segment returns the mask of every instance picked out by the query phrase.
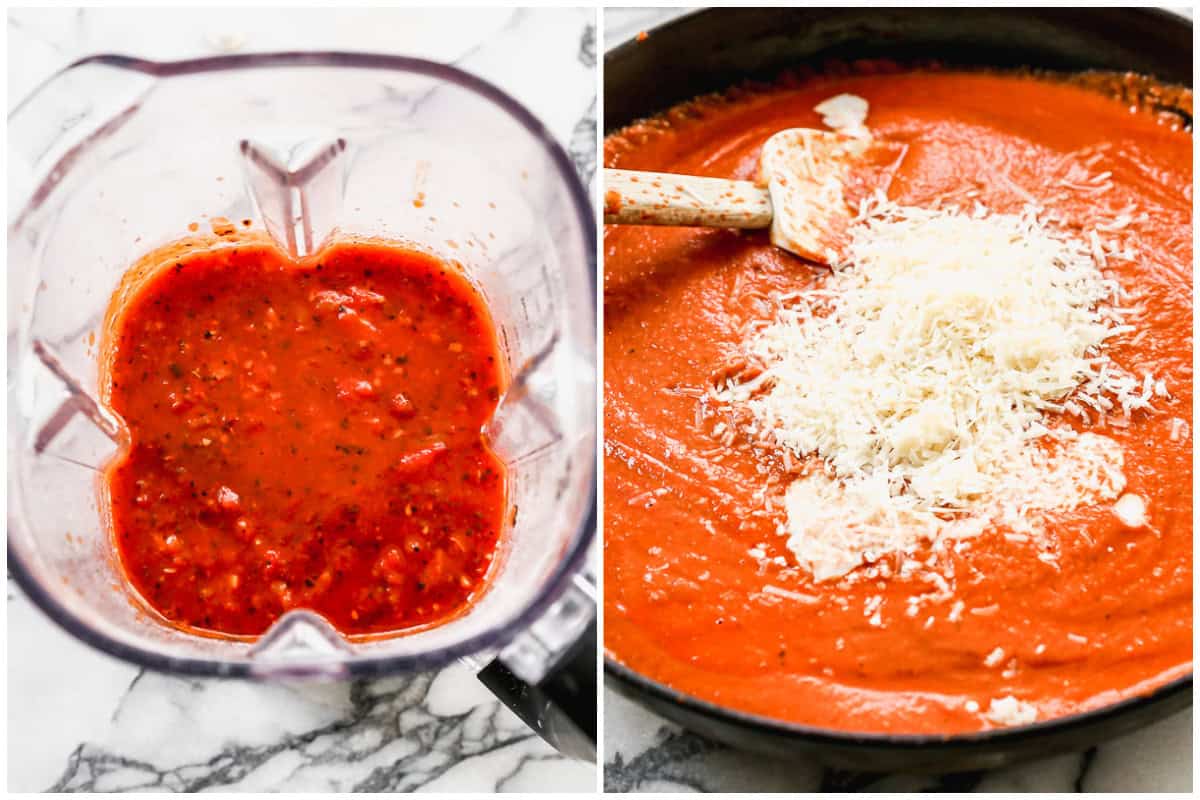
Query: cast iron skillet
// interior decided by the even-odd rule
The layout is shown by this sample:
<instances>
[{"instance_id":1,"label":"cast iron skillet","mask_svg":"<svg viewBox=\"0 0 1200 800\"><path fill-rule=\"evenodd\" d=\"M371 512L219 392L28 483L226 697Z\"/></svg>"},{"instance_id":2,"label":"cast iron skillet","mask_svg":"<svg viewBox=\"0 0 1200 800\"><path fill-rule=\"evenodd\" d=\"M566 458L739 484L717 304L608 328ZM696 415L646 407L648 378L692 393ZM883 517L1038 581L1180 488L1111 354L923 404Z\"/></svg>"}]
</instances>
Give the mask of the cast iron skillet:
<instances>
[{"instance_id":1,"label":"cast iron skillet","mask_svg":"<svg viewBox=\"0 0 1200 800\"><path fill-rule=\"evenodd\" d=\"M971 66L1028 67L1072 71L1100 69L1145 73L1174 84L1192 85L1192 26L1189 20L1153 9L869 9L739 9L723 8L692 14L651 30L644 41L630 41L605 55L605 129L607 133L702 93L723 89L749 78L769 79L788 67L835 58L891 57L902 61L931 60ZM664 717L717 741L782 757L807 754L835 767L871 771L955 771L992 768L1020 760L1085 749L1099 742L1135 729L1191 705L1191 674L1145 694L1092 712L1021 727L955 736L855 734L792 724L724 708L663 686L608 658L605 664L608 685Z\"/></svg>"}]
</instances>

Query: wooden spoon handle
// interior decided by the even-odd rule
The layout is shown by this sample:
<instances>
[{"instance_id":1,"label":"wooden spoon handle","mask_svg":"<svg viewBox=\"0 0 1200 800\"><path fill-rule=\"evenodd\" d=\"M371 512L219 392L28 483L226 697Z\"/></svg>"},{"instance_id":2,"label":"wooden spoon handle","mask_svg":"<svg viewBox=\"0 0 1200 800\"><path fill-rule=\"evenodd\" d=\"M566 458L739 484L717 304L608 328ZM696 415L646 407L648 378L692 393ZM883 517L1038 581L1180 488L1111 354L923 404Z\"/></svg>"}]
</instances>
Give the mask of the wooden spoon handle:
<instances>
[{"instance_id":1,"label":"wooden spoon handle","mask_svg":"<svg viewBox=\"0 0 1200 800\"><path fill-rule=\"evenodd\" d=\"M770 226L773 214L771 200L767 189L752 182L630 170L604 169L604 220L605 224L630 224L743 228L766 228Z\"/></svg>"}]
</instances>

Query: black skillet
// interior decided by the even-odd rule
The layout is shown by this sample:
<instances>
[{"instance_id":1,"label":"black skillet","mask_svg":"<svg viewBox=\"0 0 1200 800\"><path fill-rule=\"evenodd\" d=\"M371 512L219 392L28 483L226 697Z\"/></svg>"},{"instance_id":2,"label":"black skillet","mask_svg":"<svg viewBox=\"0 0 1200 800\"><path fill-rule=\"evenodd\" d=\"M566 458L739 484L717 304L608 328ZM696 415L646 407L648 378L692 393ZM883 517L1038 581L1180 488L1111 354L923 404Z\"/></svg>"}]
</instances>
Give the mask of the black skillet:
<instances>
[{"instance_id":1,"label":"black skillet","mask_svg":"<svg viewBox=\"0 0 1200 800\"><path fill-rule=\"evenodd\" d=\"M1095 69L1139 72L1179 85L1192 85L1192 25L1189 19L1154 9L1020 8L933 8L747 9L721 8L690 14L654 29L641 41L632 40L605 53L605 133L702 93L719 90L752 78L769 79L788 67L837 59L887 57L904 62L937 60L949 64L1072 71ZM1154 691L1092 712L1021 727L955 736L861 735L786 723L724 708L658 684L611 659L605 659L606 684L663 717L717 741L785 758L807 755L835 767L864 771L946 772L993 768L1017 761L1084 749L1152 722L1191 705L1191 674Z\"/></svg>"}]
</instances>

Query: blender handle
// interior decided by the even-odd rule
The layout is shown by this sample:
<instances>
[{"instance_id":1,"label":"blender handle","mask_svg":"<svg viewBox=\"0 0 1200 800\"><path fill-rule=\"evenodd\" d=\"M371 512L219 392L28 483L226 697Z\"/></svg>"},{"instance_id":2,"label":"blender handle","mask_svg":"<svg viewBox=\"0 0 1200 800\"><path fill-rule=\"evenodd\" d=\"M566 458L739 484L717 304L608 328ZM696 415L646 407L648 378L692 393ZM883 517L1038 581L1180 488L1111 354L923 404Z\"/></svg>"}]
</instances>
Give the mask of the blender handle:
<instances>
[{"instance_id":1,"label":"blender handle","mask_svg":"<svg viewBox=\"0 0 1200 800\"><path fill-rule=\"evenodd\" d=\"M548 743L564 755L594 763L596 758L597 702L597 625L594 617L557 664L538 683L528 683L516 675L497 657L481 670L477 677L497 698Z\"/></svg>"}]
</instances>

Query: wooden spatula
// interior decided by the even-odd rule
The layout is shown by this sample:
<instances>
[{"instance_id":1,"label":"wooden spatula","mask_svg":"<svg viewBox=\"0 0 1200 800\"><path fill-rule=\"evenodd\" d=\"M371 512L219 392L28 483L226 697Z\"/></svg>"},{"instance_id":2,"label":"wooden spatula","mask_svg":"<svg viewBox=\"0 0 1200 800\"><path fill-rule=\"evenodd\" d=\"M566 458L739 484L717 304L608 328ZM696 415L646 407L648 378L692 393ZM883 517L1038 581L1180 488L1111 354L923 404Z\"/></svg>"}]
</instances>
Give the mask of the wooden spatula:
<instances>
[{"instance_id":1,"label":"wooden spatula","mask_svg":"<svg viewBox=\"0 0 1200 800\"><path fill-rule=\"evenodd\" d=\"M770 228L771 243L801 257L828 265L841 261L853 213L853 202L886 187L905 150L904 145L864 136L797 128L780 131L765 141L760 158L760 173L756 182L615 169L605 169L605 224L623 224L717 227L751 229Z\"/></svg>"}]
</instances>

